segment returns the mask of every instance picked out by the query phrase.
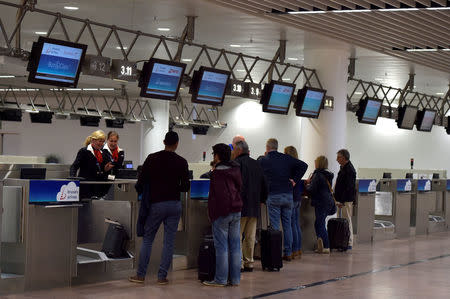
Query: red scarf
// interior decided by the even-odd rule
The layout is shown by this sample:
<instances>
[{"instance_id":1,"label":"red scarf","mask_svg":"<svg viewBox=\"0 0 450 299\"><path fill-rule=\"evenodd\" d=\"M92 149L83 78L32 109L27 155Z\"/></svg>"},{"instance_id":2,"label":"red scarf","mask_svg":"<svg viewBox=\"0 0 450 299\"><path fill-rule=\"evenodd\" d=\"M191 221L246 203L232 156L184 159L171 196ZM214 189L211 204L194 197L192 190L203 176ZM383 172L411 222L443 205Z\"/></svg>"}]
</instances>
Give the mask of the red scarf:
<instances>
[{"instance_id":1,"label":"red scarf","mask_svg":"<svg viewBox=\"0 0 450 299\"><path fill-rule=\"evenodd\" d=\"M100 150L94 149L94 153L97 160L99 164L102 164L103 160L103 158L102 154Z\"/></svg>"},{"instance_id":2,"label":"red scarf","mask_svg":"<svg viewBox=\"0 0 450 299\"><path fill-rule=\"evenodd\" d=\"M112 157L115 163L116 162L117 162L119 157L119 153L118 148L117 146L112 152Z\"/></svg>"}]
</instances>

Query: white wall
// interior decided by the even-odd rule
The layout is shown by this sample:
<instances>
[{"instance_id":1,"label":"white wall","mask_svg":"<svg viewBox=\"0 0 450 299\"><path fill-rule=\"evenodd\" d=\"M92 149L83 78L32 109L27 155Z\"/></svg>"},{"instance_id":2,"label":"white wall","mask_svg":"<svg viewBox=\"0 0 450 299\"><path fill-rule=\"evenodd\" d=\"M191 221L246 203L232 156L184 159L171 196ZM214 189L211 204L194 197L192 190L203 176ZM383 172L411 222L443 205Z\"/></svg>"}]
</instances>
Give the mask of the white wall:
<instances>
[{"instance_id":1,"label":"white wall","mask_svg":"<svg viewBox=\"0 0 450 299\"><path fill-rule=\"evenodd\" d=\"M376 126L358 123L355 113L347 112L347 146L350 152L352 161L356 168L401 168L406 169L410 168L410 159L414 157L414 169L437 169L450 170L450 157L449 153L450 145L450 136L446 134L445 127L434 126L431 133L425 132L419 132L414 128L412 131L408 130L398 129L395 120L383 118L379 118Z\"/></svg>"},{"instance_id":2,"label":"white wall","mask_svg":"<svg viewBox=\"0 0 450 299\"><path fill-rule=\"evenodd\" d=\"M125 124L123 129L116 129L106 128L105 121L100 120L100 127L81 127L78 120L66 120L56 119L53 117L52 124L47 124L31 123L28 113L24 113L22 117L22 122L18 122L2 121L2 132L11 132L18 133L18 135L5 135L3 147L5 155L40 156L46 156L50 154L55 154L61 158L61 162L65 164L71 164L74 160L78 150L82 147L85 139L88 136L94 131L100 129L106 133L111 130L117 131L120 137L119 146L125 150L125 159L133 161L136 166L140 159L140 130L140 123L130 124Z\"/></svg>"},{"instance_id":3,"label":"white wall","mask_svg":"<svg viewBox=\"0 0 450 299\"><path fill-rule=\"evenodd\" d=\"M229 127L222 129L218 129L210 128L206 136L192 134L192 129L175 128L180 137L179 147L177 153L184 157L190 162L201 162L203 150L206 152L206 161L211 161L212 146L217 143L223 143L230 144L234 136L238 134L243 135L248 143L250 148L250 154L254 158L264 154L265 150L265 144L268 138L277 138L279 143L279 150L283 152L284 146L293 145L299 150L300 148L301 120L298 116L297 118L291 106L289 116L265 113L262 112L261 106L257 101L231 98L225 98L224 105L220 110L220 121L227 122Z\"/></svg>"}]
</instances>

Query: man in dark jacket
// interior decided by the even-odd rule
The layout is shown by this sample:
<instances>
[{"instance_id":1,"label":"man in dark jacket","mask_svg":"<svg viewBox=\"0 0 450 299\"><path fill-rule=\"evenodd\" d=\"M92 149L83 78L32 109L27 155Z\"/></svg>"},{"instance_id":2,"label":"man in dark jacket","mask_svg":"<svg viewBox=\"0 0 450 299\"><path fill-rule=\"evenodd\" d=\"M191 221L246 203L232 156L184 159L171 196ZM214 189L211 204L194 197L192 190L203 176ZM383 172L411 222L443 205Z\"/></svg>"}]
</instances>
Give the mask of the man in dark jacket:
<instances>
[{"instance_id":1,"label":"man in dark jacket","mask_svg":"<svg viewBox=\"0 0 450 299\"><path fill-rule=\"evenodd\" d=\"M305 162L296 159L288 155L278 152L278 141L272 137L266 144L266 156L259 160L263 169L268 185L269 192L267 204L269 214L270 224L276 230L280 230L280 217L283 227L284 249L284 259L289 262L292 258L292 232L291 221L293 201L293 183L298 184L309 166Z\"/></svg>"},{"instance_id":2,"label":"man in dark jacket","mask_svg":"<svg viewBox=\"0 0 450 299\"><path fill-rule=\"evenodd\" d=\"M242 205L242 201L240 195L242 183L239 164L230 160L231 154L231 150L228 145L221 143L213 146L213 151L215 166L210 178L210 189L208 201L208 214L211 221L216 255L216 267L215 276L213 281L204 281L203 284L209 286L226 286L229 279L230 285L239 285L240 281L241 252L240 247L240 221Z\"/></svg>"},{"instance_id":3,"label":"man in dark jacket","mask_svg":"<svg viewBox=\"0 0 450 299\"><path fill-rule=\"evenodd\" d=\"M171 131L166 134L164 139L165 149L161 151L148 155L144 163L136 185L137 193L142 193L147 188L146 192L141 204L149 207L145 221L143 241L140 253L137 275L129 278L130 281L140 283L144 282L151 253L152 244L159 227L164 222L164 236L163 253L158 274L158 284L168 284L167 275L173 256L174 242L179 220L180 220L182 209L180 198L180 192L187 192L190 186L189 179L188 163L185 159L175 153L178 146L179 137L176 132ZM144 214L140 212L140 218Z\"/></svg>"},{"instance_id":4,"label":"man in dark jacket","mask_svg":"<svg viewBox=\"0 0 450 299\"><path fill-rule=\"evenodd\" d=\"M244 239L241 246L242 248L242 271L248 272L252 272L254 260L253 258L255 242L257 222L260 212L260 205L266 201L268 191L264 173L259 162L253 159L249 155L249 149L248 144L244 141L239 141L234 145L233 152L235 157L235 161L240 165L242 180L242 186L241 195L243 203L243 206L241 214L240 231L241 239L244 234Z\"/></svg>"},{"instance_id":5,"label":"man in dark jacket","mask_svg":"<svg viewBox=\"0 0 450 299\"><path fill-rule=\"evenodd\" d=\"M340 170L337 177L334 192L335 198L337 202L338 210L338 216L342 211L342 217L347 219L349 223L350 237L349 242L348 249L352 249L353 243L353 237L352 220L351 222L353 207L353 202L355 201L355 197L356 172L354 167L350 161L350 156L349 151L345 149L342 149L337 152L337 161L340 165Z\"/></svg>"}]
</instances>

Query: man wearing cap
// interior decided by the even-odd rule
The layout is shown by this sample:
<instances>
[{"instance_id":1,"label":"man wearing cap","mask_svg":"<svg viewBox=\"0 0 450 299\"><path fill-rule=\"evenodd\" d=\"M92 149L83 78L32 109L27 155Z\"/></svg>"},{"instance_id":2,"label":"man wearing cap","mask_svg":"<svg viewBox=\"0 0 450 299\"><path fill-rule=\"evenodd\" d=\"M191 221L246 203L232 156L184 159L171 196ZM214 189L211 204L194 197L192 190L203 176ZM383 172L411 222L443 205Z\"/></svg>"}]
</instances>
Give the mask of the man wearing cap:
<instances>
[{"instance_id":1,"label":"man wearing cap","mask_svg":"<svg viewBox=\"0 0 450 299\"><path fill-rule=\"evenodd\" d=\"M172 260L175 236L181 215L182 209L180 198L180 192L187 192L189 189L189 174L187 161L182 157L175 153L178 146L179 137L176 132L170 131L165 136L164 142L165 148L164 150L148 155L143 165L136 187L138 193L142 193L145 185L149 189L148 196L142 200L150 202L150 208L145 223L144 235L140 253L137 275L129 278L130 281L140 283L144 282L151 253L152 245L156 234L161 223L164 223L164 235L163 252L158 275L158 284L168 284L167 275Z\"/></svg>"}]
</instances>

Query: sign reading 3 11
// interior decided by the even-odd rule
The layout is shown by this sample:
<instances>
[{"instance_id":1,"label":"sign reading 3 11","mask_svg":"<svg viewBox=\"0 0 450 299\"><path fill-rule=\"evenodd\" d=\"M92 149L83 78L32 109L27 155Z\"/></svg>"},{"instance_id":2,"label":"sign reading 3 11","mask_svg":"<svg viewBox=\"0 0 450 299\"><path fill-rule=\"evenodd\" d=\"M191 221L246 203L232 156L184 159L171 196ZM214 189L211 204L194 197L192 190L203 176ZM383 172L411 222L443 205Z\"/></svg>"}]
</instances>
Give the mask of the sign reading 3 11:
<instances>
[{"instance_id":1,"label":"sign reading 3 11","mask_svg":"<svg viewBox=\"0 0 450 299\"><path fill-rule=\"evenodd\" d=\"M111 74L112 78L115 79L127 81L136 81L138 76L138 75L135 62L126 61L126 60L113 59L112 61Z\"/></svg>"}]
</instances>

